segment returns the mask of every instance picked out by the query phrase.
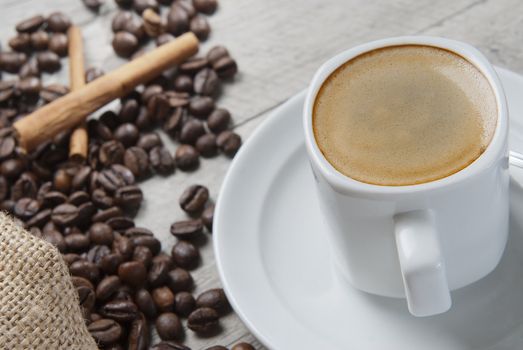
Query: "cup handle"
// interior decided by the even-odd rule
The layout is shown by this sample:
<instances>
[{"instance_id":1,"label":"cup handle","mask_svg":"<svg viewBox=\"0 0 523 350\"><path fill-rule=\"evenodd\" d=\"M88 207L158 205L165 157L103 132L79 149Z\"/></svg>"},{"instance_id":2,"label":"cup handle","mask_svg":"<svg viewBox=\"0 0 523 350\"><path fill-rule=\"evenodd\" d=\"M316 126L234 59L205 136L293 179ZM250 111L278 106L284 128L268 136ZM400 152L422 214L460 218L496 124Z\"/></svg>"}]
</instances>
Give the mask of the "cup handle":
<instances>
[{"instance_id":1,"label":"cup handle","mask_svg":"<svg viewBox=\"0 0 523 350\"><path fill-rule=\"evenodd\" d=\"M411 314L420 317L434 315L447 311L451 305L451 299L446 274L445 266L439 243L438 232L436 231L433 214L427 210L417 210L394 215L396 244L408 307Z\"/></svg>"}]
</instances>

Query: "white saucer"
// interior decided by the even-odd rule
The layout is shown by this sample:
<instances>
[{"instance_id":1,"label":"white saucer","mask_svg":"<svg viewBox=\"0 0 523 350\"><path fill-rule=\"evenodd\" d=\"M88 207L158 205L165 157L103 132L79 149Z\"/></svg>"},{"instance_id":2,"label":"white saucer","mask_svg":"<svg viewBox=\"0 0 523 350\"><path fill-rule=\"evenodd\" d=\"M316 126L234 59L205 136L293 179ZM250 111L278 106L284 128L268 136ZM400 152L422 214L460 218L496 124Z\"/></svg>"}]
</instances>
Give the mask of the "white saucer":
<instances>
[{"instance_id":1,"label":"white saucer","mask_svg":"<svg viewBox=\"0 0 523 350\"><path fill-rule=\"evenodd\" d=\"M214 221L214 245L218 267L225 290L234 309L257 338L269 348L281 350L335 350L339 349L376 350L452 350L473 349L506 350L523 349L523 187L523 171L512 168L511 231L507 250L500 264L492 274L474 284L452 293L453 308L445 314L427 318L415 318L408 313L405 300L379 297L357 291L338 278L332 267L329 251L324 235L325 228L317 205L314 185L306 154L302 132L301 113L305 93L300 93L279 108L249 139L235 158L222 187ZM498 69L508 97L511 119L510 145L513 150L523 151L523 77L509 71Z\"/></svg>"}]
</instances>

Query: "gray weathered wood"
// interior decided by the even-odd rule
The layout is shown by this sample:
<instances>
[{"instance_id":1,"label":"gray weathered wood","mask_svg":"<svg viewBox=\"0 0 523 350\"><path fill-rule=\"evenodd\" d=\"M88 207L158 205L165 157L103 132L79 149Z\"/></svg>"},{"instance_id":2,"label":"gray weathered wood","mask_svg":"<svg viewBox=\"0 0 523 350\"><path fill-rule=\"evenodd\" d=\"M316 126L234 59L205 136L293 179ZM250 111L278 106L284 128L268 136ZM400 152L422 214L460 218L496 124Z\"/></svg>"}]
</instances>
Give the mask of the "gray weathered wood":
<instances>
[{"instance_id":1,"label":"gray weathered wood","mask_svg":"<svg viewBox=\"0 0 523 350\"><path fill-rule=\"evenodd\" d=\"M330 56L356 44L383 37L410 34L423 34L445 36L469 42L478 47L496 64L523 72L523 54L521 46L523 39L523 3L517 0L458 0L450 1L412 0L372 1L362 0L223 0L217 13L209 18L213 31L210 40L202 46L202 53L215 44L225 44L239 63L240 73L233 84L226 84L219 105L229 108L233 114L238 132L245 140L274 108L305 87L319 65ZM110 29L111 19L116 10L113 1L107 0L99 15L95 15L84 8L80 0L0 0L0 39L5 50L7 39L14 35L14 25L18 20L39 12L48 13L59 10L69 14L82 28L85 39L87 64L109 70L125 62L114 56L111 46L112 35ZM230 162L224 156L213 159L203 161L200 170L190 174L179 172L167 178L156 177L141 184L145 194L145 203L138 216L137 223L153 230L162 242L165 250L169 251L175 240L169 233L170 223L185 217L176 201L185 187L196 182L210 187L212 199L217 199L219 189ZM241 341L252 341L256 348L263 348L248 332L236 315L232 313L221 320L224 332L214 338L202 338L187 330L186 343L194 349L204 349L214 343L231 347ZM196 294L212 287L220 286L213 255L211 237L201 242L202 265L192 273L197 283ZM67 64L65 60L61 74L45 77L45 81L67 82ZM171 208L169 217L156 215L163 208ZM166 138L165 145L174 150L176 146Z\"/></svg>"}]
</instances>

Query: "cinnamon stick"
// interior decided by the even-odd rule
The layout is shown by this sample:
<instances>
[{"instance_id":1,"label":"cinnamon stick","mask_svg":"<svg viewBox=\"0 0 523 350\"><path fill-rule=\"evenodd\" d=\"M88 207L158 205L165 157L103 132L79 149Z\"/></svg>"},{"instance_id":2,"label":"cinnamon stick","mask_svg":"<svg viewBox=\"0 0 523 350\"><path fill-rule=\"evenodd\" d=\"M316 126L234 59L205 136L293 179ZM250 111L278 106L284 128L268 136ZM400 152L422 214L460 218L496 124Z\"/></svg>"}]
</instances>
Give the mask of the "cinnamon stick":
<instances>
[{"instance_id":1,"label":"cinnamon stick","mask_svg":"<svg viewBox=\"0 0 523 350\"><path fill-rule=\"evenodd\" d=\"M137 86L151 80L165 70L195 54L198 50L198 40L194 34L189 32L168 43L161 46L148 53L143 55L84 86L46 105L14 123L14 127L18 134L20 145L29 151L45 141L52 138L61 131L73 128L81 123L88 115L109 102L127 94Z\"/></svg>"},{"instance_id":2,"label":"cinnamon stick","mask_svg":"<svg viewBox=\"0 0 523 350\"><path fill-rule=\"evenodd\" d=\"M71 26L68 31L68 43L70 86L71 91L76 91L85 85L84 49L81 32L79 27ZM81 122L83 123L75 129L71 135L69 149L69 157L72 159L78 159L83 160L87 158L88 146L88 137L85 122Z\"/></svg>"}]
</instances>

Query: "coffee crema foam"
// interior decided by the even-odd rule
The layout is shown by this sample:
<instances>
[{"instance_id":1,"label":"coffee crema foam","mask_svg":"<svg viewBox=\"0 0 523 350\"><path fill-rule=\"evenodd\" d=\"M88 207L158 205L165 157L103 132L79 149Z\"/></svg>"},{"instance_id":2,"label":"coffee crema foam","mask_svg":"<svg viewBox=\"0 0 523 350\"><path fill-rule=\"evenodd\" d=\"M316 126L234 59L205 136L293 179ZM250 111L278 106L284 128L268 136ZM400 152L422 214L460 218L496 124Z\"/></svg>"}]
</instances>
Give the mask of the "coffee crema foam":
<instances>
[{"instance_id":1,"label":"coffee crema foam","mask_svg":"<svg viewBox=\"0 0 523 350\"><path fill-rule=\"evenodd\" d=\"M396 186L419 184L440 179L455 173L469 165L483 153L493 136L497 121L497 103L491 87L485 76L473 65L461 56L446 50L428 46L406 45L379 49L360 55L341 66L326 79L316 97L313 109L313 126L316 142L326 159L341 173L356 180L370 184Z\"/></svg>"}]
</instances>

